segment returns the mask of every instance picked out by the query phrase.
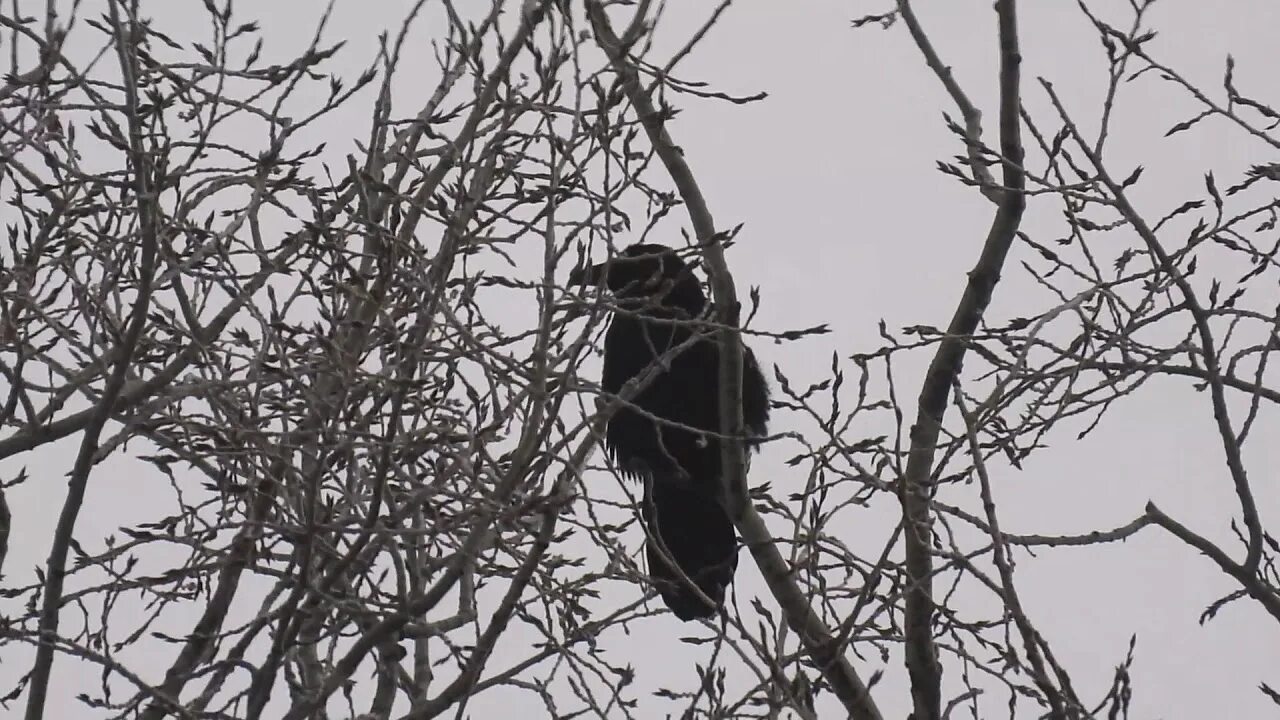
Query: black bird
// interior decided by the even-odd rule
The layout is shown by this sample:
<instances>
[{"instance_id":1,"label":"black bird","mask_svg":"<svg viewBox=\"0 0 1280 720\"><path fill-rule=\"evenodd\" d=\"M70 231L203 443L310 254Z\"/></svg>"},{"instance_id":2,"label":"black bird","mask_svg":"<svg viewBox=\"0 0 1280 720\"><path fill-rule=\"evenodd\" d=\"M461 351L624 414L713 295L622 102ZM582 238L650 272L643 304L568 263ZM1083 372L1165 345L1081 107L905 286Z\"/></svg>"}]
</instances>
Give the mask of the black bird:
<instances>
[{"instance_id":1,"label":"black bird","mask_svg":"<svg viewBox=\"0 0 1280 720\"><path fill-rule=\"evenodd\" d=\"M719 345L713 332L667 358L671 351L708 328L696 326L708 303L693 267L664 245L635 244L603 264L575 270L569 281L602 286L614 295L613 317L605 338L602 386L606 393L617 395L628 381L654 367L654 377L609 419L605 447L623 474L644 483L643 520L648 530L647 552L650 575L667 606L683 621L713 616L723 600L737 565L737 542L733 524L720 499L722 479L719 400ZM769 411L768 386L751 351L744 346L742 400L748 447L754 448L765 434ZM705 599L684 578L692 581Z\"/></svg>"}]
</instances>

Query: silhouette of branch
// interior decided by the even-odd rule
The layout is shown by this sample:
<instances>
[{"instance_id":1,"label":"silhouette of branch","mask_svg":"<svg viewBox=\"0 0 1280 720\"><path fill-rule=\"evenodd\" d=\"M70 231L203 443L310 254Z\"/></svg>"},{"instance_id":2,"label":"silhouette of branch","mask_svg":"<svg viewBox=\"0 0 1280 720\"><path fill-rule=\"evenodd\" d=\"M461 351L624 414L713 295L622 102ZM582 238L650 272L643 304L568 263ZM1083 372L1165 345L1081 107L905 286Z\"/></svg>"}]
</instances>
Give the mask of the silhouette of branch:
<instances>
[{"instance_id":1,"label":"silhouette of branch","mask_svg":"<svg viewBox=\"0 0 1280 720\"><path fill-rule=\"evenodd\" d=\"M905 562L908 585L905 600L906 663L911 680L915 720L938 720L941 715L941 670L931 630L934 616L931 499L933 489L930 478L948 396L959 374L968 345L967 338L976 330L989 303L1011 245L1016 236L1025 205L1022 143L1020 137L1020 57L1014 0L1001 0L997 5L1000 58L1000 142L1003 165L1003 186L998 195L998 207L977 264L969 274L965 290L926 374L919 397L916 420L911 429L907 468L899 490L904 522ZM939 72L940 65L925 43L921 46L927 61ZM963 111L968 106L962 95L953 94ZM950 74L939 74L947 85Z\"/></svg>"},{"instance_id":2,"label":"silhouette of branch","mask_svg":"<svg viewBox=\"0 0 1280 720\"><path fill-rule=\"evenodd\" d=\"M1263 531L1255 501L1241 454L1240 443L1232 426L1225 396L1225 387L1209 316L1186 276L1161 244L1154 231L1129 200L1122 184L1112 177L1099 154L1087 144L1050 83L1042 79L1041 83L1072 137L1093 166L1098 178L1112 196L1116 208L1143 241L1155 264L1172 279L1182 296L1185 308L1191 314L1200 344L1200 355L1204 363L1204 376L1209 388L1215 422L1248 534L1246 558L1243 565L1254 573L1262 559Z\"/></svg>"},{"instance_id":3,"label":"silhouette of branch","mask_svg":"<svg viewBox=\"0 0 1280 720\"><path fill-rule=\"evenodd\" d=\"M1280 591L1257 578L1256 571L1232 560L1223 550L1203 536L1196 533L1164 513L1153 502L1147 502L1146 513L1153 523L1164 528L1176 537L1211 559L1223 572L1237 580L1248 594L1260 603L1273 618L1280 622Z\"/></svg>"},{"instance_id":4,"label":"silhouette of branch","mask_svg":"<svg viewBox=\"0 0 1280 720\"><path fill-rule=\"evenodd\" d=\"M129 41L136 21L133 17L122 20L117 0L108 4L114 44L121 71L126 103L125 111L128 127L128 152L132 189L140 223L138 238L140 257L137 294L133 304L126 333L115 353L115 363L98 404L86 426L69 480L67 494L58 520L46 569L46 577L39 624L40 641L33 666L26 710L26 720L39 720L43 717L54 656L66 570L66 562L103 430L112 413L112 408L124 387L127 374L147 322L157 262L161 216L154 186L153 164L144 143L144 129L140 110L137 48Z\"/></svg>"},{"instance_id":5,"label":"silhouette of branch","mask_svg":"<svg viewBox=\"0 0 1280 720\"><path fill-rule=\"evenodd\" d=\"M897 0L898 13L904 21L913 40L924 58L927 65L939 79L959 110L964 123L962 130L970 169L983 195L997 204L1000 199L1000 193L982 155L983 146L982 141L981 113L972 103L955 78L952 68L941 59L914 12L909 0Z\"/></svg>"},{"instance_id":6,"label":"silhouette of branch","mask_svg":"<svg viewBox=\"0 0 1280 720\"><path fill-rule=\"evenodd\" d=\"M1021 636L1026 656L1030 663L1034 681L1049 703L1052 718L1059 720L1076 716L1080 703L1070 692L1070 686L1064 683L1061 691L1050 679L1040 647L1044 641L1025 613L1014 580L1014 568L1005 537L1001 532L988 469L983 456L974 413L970 412L964 400L960 385L956 384L955 403L964 422L969 451L978 478L982 502L993 547L992 557L1000 577L1000 588L1004 604Z\"/></svg>"},{"instance_id":7,"label":"silhouette of branch","mask_svg":"<svg viewBox=\"0 0 1280 720\"><path fill-rule=\"evenodd\" d=\"M570 500L570 482L559 482L545 502L551 505L542 514L542 525L529 552L506 591L488 626L478 640L463 670L439 695L406 715L404 720L417 720L436 717L460 700L471 695L479 680L486 663L492 655L494 647L507 627L516 606L553 538L560 512ZM570 474L566 473L563 477L567 480Z\"/></svg>"}]
</instances>

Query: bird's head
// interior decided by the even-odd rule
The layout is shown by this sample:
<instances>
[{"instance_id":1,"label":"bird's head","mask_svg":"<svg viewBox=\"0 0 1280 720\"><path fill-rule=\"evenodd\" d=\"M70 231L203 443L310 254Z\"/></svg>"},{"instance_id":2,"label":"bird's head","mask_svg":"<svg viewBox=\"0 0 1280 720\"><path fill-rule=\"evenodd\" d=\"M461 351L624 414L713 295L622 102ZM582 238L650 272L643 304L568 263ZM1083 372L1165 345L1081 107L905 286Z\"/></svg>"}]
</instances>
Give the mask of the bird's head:
<instances>
[{"instance_id":1,"label":"bird's head","mask_svg":"<svg viewBox=\"0 0 1280 720\"><path fill-rule=\"evenodd\" d=\"M581 284L602 287L615 295L620 300L640 300L683 309L692 313L698 313L706 303L700 283L693 272L694 265L686 262L672 249L664 245L639 243L628 247L616 256L600 264L575 268L569 279L571 284Z\"/></svg>"}]
</instances>

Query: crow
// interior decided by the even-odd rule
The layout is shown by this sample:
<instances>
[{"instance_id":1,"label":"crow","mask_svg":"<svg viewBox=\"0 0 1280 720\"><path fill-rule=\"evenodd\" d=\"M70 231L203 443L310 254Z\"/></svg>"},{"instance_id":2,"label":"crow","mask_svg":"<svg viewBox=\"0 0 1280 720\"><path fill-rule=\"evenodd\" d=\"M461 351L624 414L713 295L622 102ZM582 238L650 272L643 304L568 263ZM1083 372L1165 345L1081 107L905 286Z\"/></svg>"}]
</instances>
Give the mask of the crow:
<instances>
[{"instance_id":1,"label":"crow","mask_svg":"<svg viewBox=\"0 0 1280 720\"><path fill-rule=\"evenodd\" d=\"M668 246L636 243L601 265L574 269L569 282L589 284L610 291L614 298L611 323L605 335L602 389L615 396L632 377L646 376L642 389L617 411L607 423L605 449L623 475L644 484L641 518L646 527L649 574L665 603L682 621L715 616L736 569L738 548L734 526L720 499L725 482L721 471L719 345L714 332L698 323L708 303L694 269ZM752 352L744 346L742 401L747 448L755 448L765 434L769 411L769 389Z\"/></svg>"}]
</instances>

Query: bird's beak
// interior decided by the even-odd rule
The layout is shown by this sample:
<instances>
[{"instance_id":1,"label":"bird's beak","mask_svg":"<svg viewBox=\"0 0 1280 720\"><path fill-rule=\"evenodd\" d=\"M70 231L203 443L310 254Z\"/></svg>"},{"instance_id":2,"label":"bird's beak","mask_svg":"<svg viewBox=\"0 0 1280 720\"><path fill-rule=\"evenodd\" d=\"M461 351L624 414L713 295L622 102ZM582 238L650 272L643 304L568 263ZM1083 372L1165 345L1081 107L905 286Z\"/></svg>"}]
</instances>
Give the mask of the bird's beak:
<instances>
[{"instance_id":1,"label":"bird's beak","mask_svg":"<svg viewBox=\"0 0 1280 720\"><path fill-rule=\"evenodd\" d=\"M568 280L567 289L571 296L584 290L593 291L600 286L606 271L605 265L588 265L584 263L576 266L571 270ZM587 315L591 304L580 299L571 301L567 309L569 321Z\"/></svg>"},{"instance_id":2,"label":"bird's beak","mask_svg":"<svg viewBox=\"0 0 1280 720\"><path fill-rule=\"evenodd\" d=\"M593 287L600 285L606 273L606 264L599 264L597 265L581 265L574 268L570 273L568 282L570 286L574 286L581 285Z\"/></svg>"}]
</instances>

